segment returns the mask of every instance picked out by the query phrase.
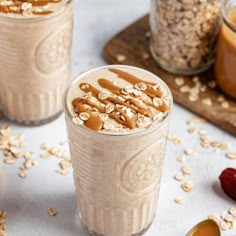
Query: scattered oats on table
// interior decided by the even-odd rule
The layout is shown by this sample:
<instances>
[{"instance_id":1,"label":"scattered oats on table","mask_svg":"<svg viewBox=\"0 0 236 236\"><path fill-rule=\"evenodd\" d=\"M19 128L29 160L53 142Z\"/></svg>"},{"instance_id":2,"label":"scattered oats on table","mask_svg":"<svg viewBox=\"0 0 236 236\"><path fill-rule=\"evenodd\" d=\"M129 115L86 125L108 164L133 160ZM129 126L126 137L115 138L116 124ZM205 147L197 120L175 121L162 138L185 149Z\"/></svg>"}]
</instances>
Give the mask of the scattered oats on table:
<instances>
[{"instance_id":1,"label":"scattered oats on table","mask_svg":"<svg viewBox=\"0 0 236 236\"><path fill-rule=\"evenodd\" d=\"M200 93L201 93L205 92L207 88L206 85L203 85L200 80L198 76L194 76L193 78L192 76L192 80L194 84L193 86L185 85L184 84L184 79L181 77L177 77L175 80L175 84L180 87L180 92L188 94L188 97L189 101L193 102L197 102L198 101L200 97Z\"/></svg>"},{"instance_id":2,"label":"scattered oats on table","mask_svg":"<svg viewBox=\"0 0 236 236\"><path fill-rule=\"evenodd\" d=\"M185 85L181 87L180 88L180 92L183 93L189 93L191 89L190 86L186 85Z\"/></svg>"},{"instance_id":3,"label":"scattered oats on table","mask_svg":"<svg viewBox=\"0 0 236 236\"><path fill-rule=\"evenodd\" d=\"M199 139L201 140L200 145L204 148L209 148L210 146L210 142L208 138L204 136L203 136Z\"/></svg>"},{"instance_id":4,"label":"scattered oats on table","mask_svg":"<svg viewBox=\"0 0 236 236\"><path fill-rule=\"evenodd\" d=\"M174 176L175 180L180 181L184 180L185 176L185 175L182 174L184 173L179 173Z\"/></svg>"},{"instance_id":5,"label":"scattered oats on table","mask_svg":"<svg viewBox=\"0 0 236 236\"><path fill-rule=\"evenodd\" d=\"M56 209L54 208L49 208L48 210L48 214L51 216L56 216L58 213Z\"/></svg>"},{"instance_id":6,"label":"scattered oats on table","mask_svg":"<svg viewBox=\"0 0 236 236\"><path fill-rule=\"evenodd\" d=\"M221 103L221 107L227 109L230 107L229 102L225 101Z\"/></svg>"},{"instance_id":7,"label":"scattered oats on table","mask_svg":"<svg viewBox=\"0 0 236 236\"><path fill-rule=\"evenodd\" d=\"M222 95L220 95L217 97L217 101L220 102L224 102L225 101L225 97Z\"/></svg>"},{"instance_id":8,"label":"scattered oats on table","mask_svg":"<svg viewBox=\"0 0 236 236\"><path fill-rule=\"evenodd\" d=\"M227 230L231 230L235 228L236 228L236 207L234 206L229 209L228 212L224 212L223 214L219 215L209 215L208 218L213 220L218 224L221 229L222 230L226 231Z\"/></svg>"},{"instance_id":9,"label":"scattered oats on table","mask_svg":"<svg viewBox=\"0 0 236 236\"><path fill-rule=\"evenodd\" d=\"M182 173L185 175L190 175L192 173L192 169L191 168L187 166L183 166L181 169Z\"/></svg>"},{"instance_id":10,"label":"scattered oats on table","mask_svg":"<svg viewBox=\"0 0 236 236\"><path fill-rule=\"evenodd\" d=\"M208 138L207 134L202 135L204 134L200 135L200 137L201 143L200 143L202 147L207 148L211 147L223 150L228 150L230 148L230 144L225 142L217 141L212 141Z\"/></svg>"},{"instance_id":11,"label":"scattered oats on table","mask_svg":"<svg viewBox=\"0 0 236 236\"><path fill-rule=\"evenodd\" d=\"M15 163L17 159L13 157L7 157L4 159L4 163L7 164L14 164Z\"/></svg>"},{"instance_id":12,"label":"scattered oats on table","mask_svg":"<svg viewBox=\"0 0 236 236\"><path fill-rule=\"evenodd\" d=\"M176 77L175 80L175 84L180 87L181 86L183 86L185 82L183 77Z\"/></svg>"},{"instance_id":13,"label":"scattered oats on table","mask_svg":"<svg viewBox=\"0 0 236 236\"><path fill-rule=\"evenodd\" d=\"M27 178L28 174L25 172L23 171L19 173L19 176L24 179L25 178Z\"/></svg>"},{"instance_id":14,"label":"scattered oats on table","mask_svg":"<svg viewBox=\"0 0 236 236\"><path fill-rule=\"evenodd\" d=\"M65 175L64 176L68 174L69 174L70 170L55 170L55 172L61 175Z\"/></svg>"},{"instance_id":15,"label":"scattered oats on table","mask_svg":"<svg viewBox=\"0 0 236 236\"><path fill-rule=\"evenodd\" d=\"M213 89L216 88L216 82L217 81L213 80L208 82L208 86Z\"/></svg>"},{"instance_id":16,"label":"scattered oats on table","mask_svg":"<svg viewBox=\"0 0 236 236\"><path fill-rule=\"evenodd\" d=\"M235 217L236 217L236 205L235 207L231 207L228 212L229 212L229 214Z\"/></svg>"},{"instance_id":17,"label":"scattered oats on table","mask_svg":"<svg viewBox=\"0 0 236 236\"><path fill-rule=\"evenodd\" d=\"M236 152L228 152L227 154L226 152L226 157L230 159L236 159Z\"/></svg>"},{"instance_id":18,"label":"scattered oats on table","mask_svg":"<svg viewBox=\"0 0 236 236\"><path fill-rule=\"evenodd\" d=\"M188 181L184 183L183 183L181 187L182 187L182 189L186 192L191 192L196 186L192 181Z\"/></svg>"},{"instance_id":19,"label":"scattered oats on table","mask_svg":"<svg viewBox=\"0 0 236 236\"><path fill-rule=\"evenodd\" d=\"M207 91L207 86L205 85L201 85L200 88L200 92L203 93Z\"/></svg>"},{"instance_id":20,"label":"scattered oats on table","mask_svg":"<svg viewBox=\"0 0 236 236\"><path fill-rule=\"evenodd\" d=\"M205 98L203 99L202 100L202 104L209 106L212 106L212 99L210 98Z\"/></svg>"},{"instance_id":21,"label":"scattered oats on table","mask_svg":"<svg viewBox=\"0 0 236 236\"><path fill-rule=\"evenodd\" d=\"M63 175L67 175L72 169L72 164L71 160L64 160L59 163L60 170L59 170L56 172Z\"/></svg>"},{"instance_id":22,"label":"scattered oats on table","mask_svg":"<svg viewBox=\"0 0 236 236\"><path fill-rule=\"evenodd\" d=\"M126 56L122 54L117 54L116 56L116 60L121 63L125 61L126 61Z\"/></svg>"},{"instance_id":23,"label":"scattered oats on table","mask_svg":"<svg viewBox=\"0 0 236 236\"><path fill-rule=\"evenodd\" d=\"M187 122L188 125L196 124L201 123L205 123L208 121L206 119L198 117L193 117L187 120Z\"/></svg>"},{"instance_id":24,"label":"scattered oats on table","mask_svg":"<svg viewBox=\"0 0 236 236\"><path fill-rule=\"evenodd\" d=\"M222 221L221 221L220 225L219 225L222 231L223 230L224 231L229 229L229 227L227 223L228 222Z\"/></svg>"},{"instance_id":25,"label":"scattered oats on table","mask_svg":"<svg viewBox=\"0 0 236 236\"><path fill-rule=\"evenodd\" d=\"M177 160L177 161L181 162L185 162L186 160L185 156L182 155L178 157Z\"/></svg>"},{"instance_id":26,"label":"scattered oats on table","mask_svg":"<svg viewBox=\"0 0 236 236\"><path fill-rule=\"evenodd\" d=\"M210 215L209 214L208 219L212 219L213 220L217 223L219 223L221 221L221 217L218 215Z\"/></svg>"},{"instance_id":27,"label":"scattered oats on table","mask_svg":"<svg viewBox=\"0 0 236 236\"><path fill-rule=\"evenodd\" d=\"M196 132L196 128L192 127L191 127L187 130L189 131L187 132L192 134Z\"/></svg>"},{"instance_id":28,"label":"scattered oats on table","mask_svg":"<svg viewBox=\"0 0 236 236\"><path fill-rule=\"evenodd\" d=\"M196 94L190 94L188 98L190 100L188 101L195 102L199 100L199 96Z\"/></svg>"},{"instance_id":29,"label":"scattered oats on table","mask_svg":"<svg viewBox=\"0 0 236 236\"><path fill-rule=\"evenodd\" d=\"M191 148L188 148L184 150L185 154L189 156L191 156L197 153L196 152L195 150Z\"/></svg>"},{"instance_id":30,"label":"scattered oats on table","mask_svg":"<svg viewBox=\"0 0 236 236\"><path fill-rule=\"evenodd\" d=\"M26 160L23 164L24 169L28 169L32 166L34 165L32 160L28 159L29 160Z\"/></svg>"},{"instance_id":31,"label":"scattered oats on table","mask_svg":"<svg viewBox=\"0 0 236 236\"><path fill-rule=\"evenodd\" d=\"M6 227L7 214L5 210L0 210L0 236L7 236Z\"/></svg>"},{"instance_id":32,"label":"scattered oats on table","mask_svg":"<svg viewBox=\"0 0 236 236\"><path fill-rule=\"evenodd\" d=\"M41 143L41 150L47 150L48 149L47 145L43 143L42 145Z\"/></svg>"},{"instance_id":33,"label":"scattered oats on table","mask_svg":"<svg viewBox=\"0 0 236 236\"><path fill-rule=\"evenodd\" d=\"M24 135L20 134L14 135L12 132L10 125L6 124L1 127L0 132L0 149L3 153L4 157L4 163L9 164L15 164L18 160L23 159L24 160L23 164L20 168L20 170L24 170L28 169L33 166L35 162L33 152L24 152L23 153L22 148L26 146ZM17 175L22 178L25 178L29 175L25 172L21 172Z\"/></svg>"},{"instance_id":34,"label":"scattered oats on table","mask_svg":"<svg viewBox=\"0 0 236 236\"><path fill-rule=\"evenodd\" d=\"M63 146L68 143L68 140L63 140L65 141L60 141L58 144L61 146Z\"/></svg>"},{"instance_id":35,"label":"scattered oats on table","mask_svg":"<svg viewBox=\"0 0 236 236\"><path fill-rule=\"evenodd\" d=\"M184 204L185 203L185 199L181 198L175 198L174 201L176 204Z\"/></svg>"},{"instance_id":36,"label":"scattered oats on table","mask_svg":"<svg viewBox=\"0 0 236 236\"><path fill-rule=\"evenodd\" d=\"M142 56L143 60L148 60L150 58L150 54L146 53L142 53L144 54Z\"/></svg>"},{"instance_id":37,"label":"scattered oats on table","mask_svg":"<svg viewBox=\"0 0 236 236\"><path fill-rule=\"evenodd\" d=\"M228 150L230 148L230 144L225 142L219 141L211 141L210 143L211 147L212 147L224 150Z\"/></svg>"},{"instance_id":38,"label":"scattered oats on table","mask_svg":"<svg viewBox=\"0 0 236 236\"><path fill-rule=\"evenodd\" d=\"M55 147L50 147L45 144L43 144L42 143L41 148L44 152L40 154L40 157L44 159L49 159L47 158L55 157L59 159L64 159L58 163L60 169L55 171L57 172L56 173L63 175L65 175L69 174L72 169L71 157L70 156L69 152L63 149ZM67 142L68 141L63 141L63 143ZM60 141L59 144L61 143Z\"/></svg>"},{"instance_id":39,"label":"scattered oats on table","mask_svg":"<svg viewBox=\"0 0 236 236\"><path fill-rule=\"evenodd\" d=\"M146 39L147 38L150 38L151 36L151 32L149 31L148 30L145 34Z\"/></svg>"},{"instance_id":40,"label":"scattered oats on table","mask_svg":"<svg viewBox=\"0 0 236 236\"><path fill-rule=\"evenodd\" d=\"M183 140L182 139L177 137L178 136L173 135L169 135L168 138L168 140L174 143L175 144L179 145L183 143Z\"/></svg>"},{"instance_id":41,"label":"scattered oats on table","mask_svg":"<svg viewBox=\"0 0 236 236\"><path fill-rule=\"evenodd\" d=\"M199 135L202 136L206 136L207 135L207 131L203 129L199 129L198 132Z\"/></svg>"}]
</instances>

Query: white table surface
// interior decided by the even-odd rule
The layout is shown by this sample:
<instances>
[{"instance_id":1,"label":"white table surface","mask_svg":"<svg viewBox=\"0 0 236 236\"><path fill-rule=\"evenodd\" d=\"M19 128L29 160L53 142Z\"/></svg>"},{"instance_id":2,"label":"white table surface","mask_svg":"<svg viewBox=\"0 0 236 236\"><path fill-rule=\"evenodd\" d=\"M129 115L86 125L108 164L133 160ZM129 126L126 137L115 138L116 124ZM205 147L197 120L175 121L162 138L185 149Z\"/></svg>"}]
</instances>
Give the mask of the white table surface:
<instances>
[{"instance_id":1,"label":"white table surface","mask_svg":"<svg viewBox=\"0 0 236 236\"><path fill-rule=\"evenodd\" d=\"M56 147L59 141L66 139L66 131L63 115L51 123L40 127L28 128L12 124L13 133L23 133L28 144L25 150L34 151L39 166L30 169L28 178L22 179L18 177L18 168L21 164L20 160L16 165L3 165L3 186L0 196L0 209L6 210L8 215L7 224L8 236L86 236L80 226L76 224L75 214L76 206L72 173L66 176L59 175L55 171L58 167L58 159L43 160L39 158L40 146L43 142ZM218 177L222 170L227 167L236 167L236 162L225 158L224 152L217 152L213 149L202 149L199 144L199 138L197 134L188 134L186 120L194 115L175 104L172 116L170 133L182 138L184 141L183 145L178 145L168 142L166 159L164 165L157 217L146 236L184 236L191 226L204 219L210 214L221 214L236 203L225 196L219 186ZM73 45L73 70L75 75L89 68L106 64L102 57L102 47L113 35L138 18L148 12L150 2L146 0L91 0L81 1L75 0L74 40ZM190 193L185 193L180 187L180 183L173 179L173 175L179 171L181 164L176 161L177 156L183 153L184 148L196 148L198 154L192 157L186 164L193 168L193 174L186 179L194 181L198 186ZM207 130L211 139L229 141L236 150L236 142L235 138L209 124L199 124L197 128L201 127ZM51 207L55 207L59 213L56 217L49 217L46 210ZM174 197L182 197L186 199L186 204L178 205L173 202ZM223 236L231 236L236 235L236 229L222 233ZM1 120L0 126L7 121Z\"/></svg>"}]
</instances>

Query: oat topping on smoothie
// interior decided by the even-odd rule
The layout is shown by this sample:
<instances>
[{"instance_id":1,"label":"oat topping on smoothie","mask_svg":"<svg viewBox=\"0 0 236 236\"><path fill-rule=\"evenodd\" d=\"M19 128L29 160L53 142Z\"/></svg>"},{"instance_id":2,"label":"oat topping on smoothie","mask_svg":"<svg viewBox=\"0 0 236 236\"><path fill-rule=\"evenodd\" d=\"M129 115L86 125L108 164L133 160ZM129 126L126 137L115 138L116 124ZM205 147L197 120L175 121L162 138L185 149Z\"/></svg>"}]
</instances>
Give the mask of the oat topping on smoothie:
<instances>
[{"instance_id":1,"label":"oat topping on smoothie","mask_svg":"<svg viewBox=\"0 0 236 236\"><path fill-rule=\"evenodd\" d=\"M163 119L169 110L169 103L166 91L164 91L161 85L152 81L146 80L141 76L133 75L122 69L108 69L105 75L95 79L96 81L87 80L86 77L79 82L77 89L82 91L81 95L72 99L72 105L75 118L74 119L75 123L83 125L93 130L103 132L110 131L129 130L147 128L151 127L155 123ZM112 74L113 79L109 78Z\"/></svg>"},{"instance_id":2,"label":"oat topping on smoothie","mask_svg":"<svg viewBox=\"0 0 236 236\"><path fill-rule=\"evenodd\" d=\"M0 13L5 14L14 14L26 16L37 15L46 15L51 13L54 12L55 3L61 3L64 1L62 0L0 0Z\"/></svg>"}]
</instances>

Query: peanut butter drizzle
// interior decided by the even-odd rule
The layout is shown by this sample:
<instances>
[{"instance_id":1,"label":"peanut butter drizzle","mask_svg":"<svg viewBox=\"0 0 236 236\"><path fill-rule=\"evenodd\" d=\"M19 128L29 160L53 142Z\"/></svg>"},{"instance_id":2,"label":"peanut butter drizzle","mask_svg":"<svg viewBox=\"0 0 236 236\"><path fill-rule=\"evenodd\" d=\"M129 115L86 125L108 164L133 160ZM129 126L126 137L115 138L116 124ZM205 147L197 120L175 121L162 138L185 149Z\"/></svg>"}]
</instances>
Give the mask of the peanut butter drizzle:
<instances>
[{"instance_id":1,"label":"peanut butter drizzle","mask_svg":"<svg viewBox=\"0 0 236 236\"><path fill-rule=\"evenodd\" d=\"M98 95L102 92L88 83L82 83L79 85L81 90L89 94L89 93L103 104L106 105L110 103L118 104L125 106L129 108L133 111L149 117L153 116L151 109L143 108L135 98L139 98L145 104L154 108L159 111L164 112L168 111L168 106L163 102L162 106L157 107L152 103L145 101L141 98L132 94L129 94L130 98L127 99L122 93L122 88L113 84L113 83L106 79L101 78L97 80L100 86L108 90L114 94L124 99L126 101L122 101L116 98L109 96L104 99L100 99ZM90 116L89 120L85 122L85 126L96 131L100 131L102 128L104 123L102 119L95 115L84 106L86 105L95 108L101 113L106 113L106 109L102 106L93 102L88 98L75 98L72 103L75 112L81 113L82 112L87 112ZM155 90L151 87L157 84L150 82L142 80L138 78L120 70L114 69L110 69L110 71L116 73L120 79L121 78L134 85L140 83L140 82L144 83L148 86L144 93L151 98L162 97L163 92L159 89ZM114 111L107 114L111 119L113 119L120 124L131 129L137 128L137 125L135 119L131 118L122 110L118 107L114 105ZM120 112L121 116L117 116L116 112ZM123 118L120 117L123 116Z\"/></svg>"},{"instance_id":2,"label":"peanut butter drizzle","mask_svg":"<svg viewBox=\"0 0 236 236\"><path fill-rule=\"evenodd\" d=\"M79 113L84 112L88 113L90 116L90 118L86 121L85 122L85 126L91 129L96 131L100 131L101 130L103 126L103 122L101 118L100 118L95 115L84 106L85 103L86 102L79 98L74 100L73 100L72 104L73 104L75 111Z\"/></svg>"},{"instance_id":3,"label":"peanut butter drizzle","mask_svg":"<svg viewBox=\"0 0 236 236\"><path fill-rule=\"evenodd\" d=\"M80 86L81 90L82 90L87 93L91 92L93 96L99 100L99 101L105 105L109 103L110 102L114 102L114 103L127 106L127 104L115 98L109 97L108 98L103 100L99 99L99 96L98 96L101 91L100 91L91 85L86 83L81 83ZM117 121L118 123L123 125L131 129L133 129L137 127L135 120L127 116L125 112L120 109L116 107L114 107L114 110L121 113L120 114L125 118L125 120L121 120L119 116L117 116L114 112L107 114L109 117ZM76 108L76 103L75 105L74 101L79 101L79 104L86 104L96 108L102 113L105 113L105 109L102 107L95 104L88 99L79 99L81 100L75 99L72 103L75 108ZM89 88L82 89L83 85L89 85ZM99 119L102 121L100 118Z\"/></svg>"},{"instance_id":4,"label":"peanut butter drizzle","mask_svg":"<svg viewBox=\"0 0 236 236\"><path fill-rule=\"evenodd\" d=\"M130 108L136 112L137 112L146 116L152 117L152 113L150 109L146 109L141 106L140 105L138 102L132 99L127 99L122 95L121 91L122 89L114 84L108 80L104 79L99 79L98 82L100 86L106 89L119 96L120 96L129 102L130 103L120 102L119 100L112 98L111 102L119 102L119 104L126 106ZM130 95L134 98L136 97L134 96ZM129 105L131 104L135 105L133 106Z\"/></svg>"},{"instance_id":5,"label":"peanut butter drizzle","mask_svg":"<svg viewBox=\"0 0 236 236\"><path fill-rule=\"evenodd\" d=\"M143 82L141 83L145 83L147 85L147 89L144 91L143 92L147 95L152 98L159 97L159 98L162 97L163 93L162 92L159 88L157 90L153 89L153 86L157 84L150 82L142 80L124 71L117 69L109 69L109 71L115 73L118 77L119 78L124 80L134 85Z\"/></svg>"},{"instance_id":6,"label":"peanut butter drizzle","mask_svg":"<svg viewBox=\"0 0 236 236\"><path fill-rule=\"evenodd\" d=\"M17 2L15 3L19 2L24 3L24 2L31 3L33 7L34 6L46 6L51 3L58 3L62 1L63 0L17 0L12 2Z\"/></svg>"},{"instance_id":7,"label":"peanut butter drizzle","mask_svg":"<svg viewBox=\"0 0 236 236\"><path fill-rule=\"evenodd\" d=\"M53 13L53 11L44 11L40 12L36 11L33 11L32 14L35 15L47 15Z\"/></svg>"},{"instance_id":8,"label":"peanut butter drizzle","mask_svg":"<svg viewBox=\"0 0 236 236\"><path fill-rule=\"evenodd\" d=\"M63 0L12 0L12 4L11 5L3 6L0 5L0 13L9 14L22 14L23 12L20 7L21 7L23 3L28 3L32 4L32 13L34 15L45 15L50 14L54 11L48 10L41 9L43 10L41 11L35 11L33 8L36 7L41 7L46 6L51 3L58 3L62 1ZM14 7L18 7L20 9L14 9Z\"/></svg>"},{"instance_id":9,"label":"peanut butter drizzle","mask_svg":"<svg viewBox=\"0 0 236 236\"><path fill-rule=\"evenodd\" d=\"M115 94L123 97L124 98L126 97L122 96L121 91L122 90L120 87L116 86L111 82L109 80L103 79L99 79L98 82L100 86L110 91ZM134 109L134 107L126 103L124 105L146 116L149 116L149 118L152 114L151 110L149 109L142 108L136 100L132 99L126 99L127 101L128 102L134 105L134 106L139 109ZM150 106L161 112L165 112L168 110L168 106L163 102L164 103L160 106L158 106L158 107L151 103L146 101L141 98L139 98L140 100L148 106ZM131 94L128 95L135 98L138 97ZM137 83L140 83L140 81L147 84L149 82L141 81L141 80ZM145 93L145 91L143 91L146 95L150 97L149 94L150 93ZM157 96L153 95L153 96L155 96L150 98L154 98Z\"/></svg>"},{"instance_id":10,"label":"peanut butter drizzle","mask_svg":"<svg viewBox=\"0 0 236 236\"><path fill-rule=\"evenodd\" d=\"M0 6L0 13L8 14L9 13L19 14L22 12L20 10L16 10L10 9L10 6Z\"/></svg>"},{"instance_id":11,"label":"peanut butter drizzle","mask_svg":"<svg viewBox=\"0 0 236 236\"><path fill-rule=\"evenodd\" d=\"M132 119L126 115L127 114L120 109L119 108L115 108L115 111L117 111L121 113L121 115L126 119L124 120L120 119L120 117L116 115L114 114L116 113L113 113L109 114L109 117L114 119L115 120L120 124L122 124L122 125L127 127L131 129L137 128L137 127L136 123L134 119Z\"/></svg>"},{"instance_id":12,"label":"peanut butter drizzle","mask_svg":"<svg viewBox=\"0 0 236 236\"><path fill-rule=\"evenodd\" d=\"M100 100L98 95L101 91L97 89L91 85L86 83L83 83L79 85L81 89L82 90L87 93L91 92L93 96L97 98L100 102L106 105L107 104L110 102L121 105L125 106L139 113L147 116L151 116L152 114L150 110L148 109L141 108L139 104L136 107L129 104L113 97L109 97L103 100ZM117 115L116 121L120 120L117 122L128 127L132 129L137 127L135 121L127 116L126 113L116 107L114 109L122 114L126 119L126 123L119 119L119 118ZM120 92L115 92L117 91L113 90L114 93L118 95L119 95L125 99ZM85 84L89 85L89 88L82 89L83 85L87 85ZM114 118L114 116L110 117L113 118ZM111 115L113 114L112 112ZM103 112L102 110L101 112Z\"/></svg>"},{"instance_id":13,"label":"peanut butter drizzle","mask_svg":"<svg viewBox=\"0 0 236 236\"><path fill-rule=\"evenodd\" d=\"M99 105L94 103L90 100L88 98L84 99L78 98L81 100L77 100L83 103L84 104L86 104L90 106L95 108L102 113L105 113L105 108Z\"/></svg>"},{"instance_id":14,"label":"peanut butter drizzle","mask_svg":"<svg viewBox=\"0 0 236 236\"><path fill-rule=\"evenodd\" d=\"M141 83L145 83L147 85L147 89L144 91L143 92L148 96L153 99L153 98L157 97L161 98L163 94L163 93L158 87L157 90L153 89L153 86L157 84L143 80L140 79L124 71L117 69L110 69L108 70L114 73L118 76L118 78L122 79L134 85L143 82ZM163 104L161 106L157 107L151 103L145 102L147 101L143 101L146 105L150 106L162 112L164 112L168 111L169 107L168 109L167 103L166 105L164 101Z\"/></svg>"}]
</instances>

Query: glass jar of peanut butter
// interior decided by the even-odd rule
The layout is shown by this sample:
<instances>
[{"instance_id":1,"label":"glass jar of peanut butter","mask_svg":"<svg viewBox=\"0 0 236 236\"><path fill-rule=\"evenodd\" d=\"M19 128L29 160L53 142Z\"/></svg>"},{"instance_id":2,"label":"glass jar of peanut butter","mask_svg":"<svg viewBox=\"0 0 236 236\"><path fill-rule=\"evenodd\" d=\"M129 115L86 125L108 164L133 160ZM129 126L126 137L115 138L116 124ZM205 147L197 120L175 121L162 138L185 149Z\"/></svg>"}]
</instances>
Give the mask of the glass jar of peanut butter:
<instances>
[{"instance_id":1,"label":"glass jar of peanut butter","mask_svg":"<svg viewBox=\"0 0 236 236\"><path fill-rule=\"evenodd\" d=\"M236 0L224 0L222 9L223 17L223 23L219 34L217 46L216 61L215 69L216 79L218 84L224 92L232 97L236 98L236 76L235 78L236 70Z\"/></svg>"},{"instance_id":2,"label":"glass jar of peanut butter","mask_svg":"<svg viewBox=\"0 0 236 236\"><path fill-rule=\"evenodd\" d=\"M208 69L214 62L215 54L215 44L220 25L220 0L152 0L150 19L151 32L152 34L150 45L150 49L153 57L162 68L172 73L189 75L196 74Z\"/></svg>"}]
</instances>

